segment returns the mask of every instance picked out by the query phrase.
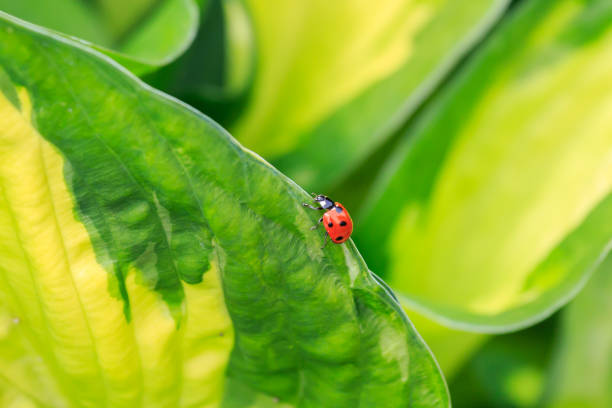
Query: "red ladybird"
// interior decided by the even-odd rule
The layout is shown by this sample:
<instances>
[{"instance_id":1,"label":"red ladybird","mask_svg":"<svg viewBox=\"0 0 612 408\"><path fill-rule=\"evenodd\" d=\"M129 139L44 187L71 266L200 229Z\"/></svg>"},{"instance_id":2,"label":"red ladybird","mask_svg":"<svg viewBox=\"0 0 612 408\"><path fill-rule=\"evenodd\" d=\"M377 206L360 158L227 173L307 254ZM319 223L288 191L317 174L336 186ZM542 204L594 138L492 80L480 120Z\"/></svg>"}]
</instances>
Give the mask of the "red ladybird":
<instances>
[{"instance_id":1,"label":"red ladybird","mask_svg":"<svg viewBox=\"0 0 612 408\"><path fill-rule=\"evenodd\" d=\"M315 207L305 202L303 205L312 209L319 210L327 210L323 216L319 220L317 225L311 228L311 229L315 230L322 222L326 230L325 242L323 247L325 247L327 243L327 237L329 236L334 243L339 244L345 242L351 235L353 228L353 223L346 209L340 204L323 195L317 195L313 198L321 207Z\"/></svg>"}]
</instances>

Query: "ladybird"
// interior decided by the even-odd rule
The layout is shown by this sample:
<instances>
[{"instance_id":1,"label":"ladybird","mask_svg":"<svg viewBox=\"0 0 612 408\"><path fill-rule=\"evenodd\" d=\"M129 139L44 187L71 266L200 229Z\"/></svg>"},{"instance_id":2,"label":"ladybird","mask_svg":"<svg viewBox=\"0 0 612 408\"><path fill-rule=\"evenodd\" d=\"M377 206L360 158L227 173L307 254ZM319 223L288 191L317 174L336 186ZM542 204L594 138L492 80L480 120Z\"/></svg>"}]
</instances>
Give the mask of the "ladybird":
<instances>
[{"instance_id":1,"label":"ladybird","mask_svg":"<svg viewBox=\"0 0 612 408\"><path fill-rule=\"evenodd\" d=\"M328 236L334 243L338 244L342 243L349 239L353 229L353 224L350 215L343 205L338 202L335 202L328 197L323 195L317 195L313 194L314 201L318 203L320 207L313 206L307 203L303 203L304 206L315 210L327 210L315 226L310 229L314 230L322 223L326 231L323 249L327 244Z\"/></svg>"}]
</instances>

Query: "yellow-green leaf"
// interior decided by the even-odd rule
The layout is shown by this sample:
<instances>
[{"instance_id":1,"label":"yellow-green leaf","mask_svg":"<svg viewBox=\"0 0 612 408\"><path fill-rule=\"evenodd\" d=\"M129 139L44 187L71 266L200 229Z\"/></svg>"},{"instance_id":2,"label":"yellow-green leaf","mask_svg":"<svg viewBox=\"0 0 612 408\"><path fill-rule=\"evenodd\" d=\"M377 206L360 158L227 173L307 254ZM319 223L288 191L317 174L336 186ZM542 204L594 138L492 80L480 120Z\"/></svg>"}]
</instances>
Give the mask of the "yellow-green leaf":
<instances>
[{"instance_id":1,"label":"yellow-green leaf","mask_svg":"<svg viewBox=\"0 0 612 408\"><path fill-rule=\"evenodd\" d=\"M431 105L410 130L402 147L395 152L377 185L357 233L376 269L389 272L384 276L395 289L403 293L406 304L450 326L492 332L524 327L549 315L574 296L609 249L612 232L612 160L612 4L607 1L564 0L553 2L523 2Z\"/></svg>"},{"instance_id":2,"label":"yellow-green leaf","mask_svg":"<svg viewBox=\"0 0 612 408\"><path fill-rule=\"evenodd\" d=\"M445 0L386 0L377 2L348 0L336 1L254 1L246 1L251 13L257 45L257 63L252 93L242 116L231 128L240 141L276 162L281 169L309 188L327 186L341 178L387 138L410 116L455 63L494 22L505 8L507 0L479 0L464 2Z\"/></svg>"}]
</instances>

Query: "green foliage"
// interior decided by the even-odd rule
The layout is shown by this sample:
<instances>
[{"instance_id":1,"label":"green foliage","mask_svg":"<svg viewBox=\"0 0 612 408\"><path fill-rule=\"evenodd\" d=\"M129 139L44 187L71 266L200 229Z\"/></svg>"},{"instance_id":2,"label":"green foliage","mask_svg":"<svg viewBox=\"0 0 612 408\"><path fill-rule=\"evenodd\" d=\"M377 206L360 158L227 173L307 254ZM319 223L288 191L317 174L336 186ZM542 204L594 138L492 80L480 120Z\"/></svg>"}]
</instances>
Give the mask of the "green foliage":
<instances>
[{"instance_id":1,"label":"green foliage","mask_svg":"<svg viewBox=\"0 0 612 408\"><path fill-rule=\"evenodd\" d=\"M574 301L565 309L563 317L560 342L557 346L551 369L550 383L547 392L547 405L557 408L584 407L603 408L612 406L612 257L608 257L601 265L589 283Z\"/></svg>"},{"instance_id":2,"label":"green foliage","mask_svg":"<svg viewBox=\"0 0 612 408\"><path fill-rule=\"evenodd\" d=\"M244 106L253 81L255 65L255 47L251 24L246 7L241 0L209 0L207 7L201 9L201 23L197 34L190 48L179 58L171 64L144 77L146 82L171 94L197 108L224 125L232 122Z\"/></svg>"},{"instance_id":3,"label":"green foliage","mask_svg":"<svg viewBox=\"0 0 612 408\"><path fill-rule=\"evenodd\" d=\"M523 331L491 337L482 346L461 368L449 385L453 396L453 406L457 408L516 407L530 407L541 406L548 367L554 345L554 335L558 328L556 316Z\"/></svg>"},{"instance_id":4,"label":"green foliage","mask_svg":"<svg viewBox=\"0 0 612 408\"><path fill-rule=\"evenodd\" d=\"M605 2L526 2L517 9L420 117L386 166L364 211L357 241L368 249L368 259L392 286L404 294L407 304L449 325L487 332L498 332L528 325L544 318L568 301L582 286L608 249L612 228L612 203L608 146L612 143L609 84L612 62L608 51L612 36L608 19L588 19L595 9L612 16L612 8L602 6ZM593 23L606 26L595 31ZM581 81L571 82L580 73Z\"/></svg>"},{"instance_id":5,"label":"green foliage","mask_svg":"<svg viewBox=\"0 0 612 408\"><path fill-rule=\"evenodd\" d=\"M339 180L389 137L426 97L450 68L474 43L496 19L507 1L482 0L459 2L444 0L411 2L400 0L386 1L376 5L368 1L343 1L275 2L254 0L246 2L253 17L254 32L257 39L257 73L250 101L241 117L229 127L233 134L248 147L271 159L290 176L311 189L327 187Z\"/></svg>"},{"instance_id":6,"label":"green foliage","mask_svg":"<svg viewBox=\"0 0 612 408\"><path fill-rule=\"evenodd\" d=\"M404 313L404 309L432 349L450 383L456 407L609 407L611 400L609 295L611 261L606 261L612 235L612 161L612 3L607 0L478 0L288 1L234 0L0 0L0 9L47 30L3 16L0 25L0 406L108 406L339 407L450 406L449 397L437 363ZM283 173L309 190L327 194L346 205L355 220L355 240L375 275L369 271L353 243L323 248L321 232L309 230L321 215L300 206L310 198ZM149 84L201 110L208 118L140 82L117 62ZM216 123L278 168L242 147Z\"/></svg>"},{"instance_id":7,"label":"green foliage","mask_svg":"<svg viewBox=\"0 0 612 408\"><path fill-rule=\"evenodd\" d=\"M167 64L183 53L191 43L198 25L198 11L194 0L89 0L0 0L0 9L17 17L58 31L65 34L81 38L92 43L94 47L111 56L137 74L143 74L159 66Z\"/></svg>"},{"instance_id":8,"label":"green foliage","mask_svg":"<svg viewBox=\"0 0 612 408\"><path fill-rule=\"evenodd\" d=\"M97 53L41 29L33 29L4 16L0 25L0 63L23 97L21 111L7 101L2 110L11 129L2 139L6 160L30 143L28 137L42 145L40 155L15 162L2 161L4 243L12 233L21 244L0 254L6 312L24 321L22 336L8 328L4 348L15 347L10 357L39 358L35 368L44 373L34 380L53 384L46 390L24 376L16 384L38 402L51 398L58 405L96 406L102 400L117 407L155 401L164 406L186 405L186 401L200 401L197 387L185 387L183 378L191 375L185 356L200 358L203 393L222 393L224 366L207 365L205 357L214 350L217 360L230 353L227 374L231 379L226 403L231 406L233 398L244 398L244 387L297 407L449 406L446 388L435 361L387 287L371 274L352 243L320 249L324 238L309 229L319 216L300 205L311 197L257 156L245 150L210 119L149 88ZM86 245L92 245L97 260L107 270L108 289L90 291L80 279L81 267L92 272L101 265L78 263ZM38 254L40 242L30 238L39 227L51 246L59 241L64 252L45 259ZM29 290L17 290L13 273L21 269L32 274ZM19 350L24 340L46 332L60 334L46 345L28 340L29 350ZM56 290L82 306L77 315L68 319L70 303L59 302ZM43 183L43 190L9 177L17 168L23 176ZM18 361L4 361L4 374L30 368ZM90 237L76 245L71 230L85 226ZM219 333L211 321L222 322L226 308L232 324ZM200 303L210 296L225 300L207 309ZM71 219L64 206L73 198L77 219ZM37 201L16 195L20 188L40 197ZM40 226L22 219L31 212L41 218ZM235 331L235 344L214 341ZM191 331L207 329L189 342L181 342ZM42 310L33 311L23 305L37 303L36 287ZM85 341L80 346L63 337L69 335ZM115 355L119 349L124 353L119 371ZM223 287L212 285L217 268ZM104 329L110 325L118 325L109 339ZM100 315L99 304L115 309ZM152 351L158 343L176 345ZM116 310L119 303L124 315L118 318ZM67 312L60 322L55 314Z\"/></svg>"}]
</instances>

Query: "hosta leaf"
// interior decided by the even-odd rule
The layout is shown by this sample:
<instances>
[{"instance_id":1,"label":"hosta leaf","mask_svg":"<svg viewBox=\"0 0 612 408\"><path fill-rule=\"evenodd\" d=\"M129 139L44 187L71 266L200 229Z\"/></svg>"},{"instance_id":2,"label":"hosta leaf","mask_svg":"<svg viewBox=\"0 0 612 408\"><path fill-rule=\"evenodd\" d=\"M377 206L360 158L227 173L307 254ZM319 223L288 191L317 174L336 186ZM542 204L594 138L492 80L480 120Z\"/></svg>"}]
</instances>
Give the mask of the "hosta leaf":
<instances>
[{"instance_id":1,"label":"hosta leaf","mask_svg":"<svg viewBox=\"0 0 612 408\"><path fill-rule=\"evenodd\" d=\"M238 139L267 157L277 161L281 169L308 187L329 185L343 176L403 123L453 65L491 25L505 8L506 0L478 0L467 2L444 0L387 0L375 3L367 1L290 1L278 2L247 0L252 15L257 44L257 66L252 95L244 115L232 129Z\"/></svg>"},{"instance_id":2,"label":"hosta leaf","mask_svg":"<svg viewBox=\"0 0 612 408\"><path fill-rule=\"evenodd\" d=\"M10 97L0 94L0 305L9 323L1 336L0 375L33 400L54 406L93 406L132 407L219 406L229 375L225 401L251 397L257 407L274 400L295 407L372 407L387 406L448 407L447 390L436 363L389 290L370 273L353 244L322 246L322 235L309 229L319 217L300 204L310 196L264 161L243 148L210 119L141 83L112 61L78 43L2 14L0 20L0 64L13 89Z\"/></svg>"},{"instance_id":3,"label":"hosta leaf","mask_svg":"<svg viewBox=\"0 0 612 408\"><path fill-rule=\"evenodd\" d=\"M582 1L566 0L554 2L522 2L513 15L445 90L410 131L406 142L389 161L357 232L359 242L368 248L376 270L388 271L384 278L403 294L408 305L452 326L492 332L525 326L554 312L578 291L609 247L612 234L611 156L612 152L612 4L607 1Z\"/></svg>"},{"instance_id":4,"label":"hosta leaf","mask_svg":"<svg viewBox=\"0 0 612 408\"><path fill-rule=\"evenodd\" d=\"M197 35L189 49L179 58L172 63L142 78L148 83L192 105L222 124L231 123L242 108L253 80L255 55L254 42L250 19L244 3L240 0L210 0L207 7L202 9L201 20Z\"/></svg>"},{"instance_id":5,"label":"hosta leaf","mask_svg":"<svg viewBox=\"0 0 612 408\"><path fill-rule=\"evenodd\" d=\"M555 353L555 360L552 366L546 407L558 408L575 408L579 407L600 408L611 407L612 401L612 257L608 257L594 274L588 284L563 312L563 324L561 332L561 339Z\"/></svg>"},{"instance_id":6,"label":"hosta leaf","mask_svg":"<svg viewBox=\"0 0 612 408\"><path fill-rule=\"evenodd\" d=\"M91 42L96 48L109 55L138 75L146 73L159 66L167 64L182 54L192 41L198 26L198 8L194 0L90 0L0 0L0 10L30 22L56 30Z\"/></svg>"}]
</instances>

